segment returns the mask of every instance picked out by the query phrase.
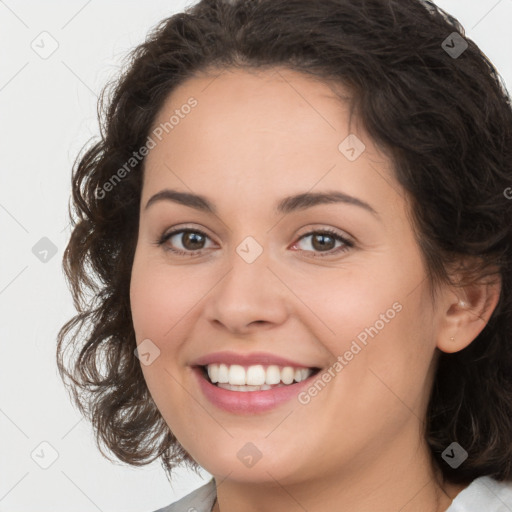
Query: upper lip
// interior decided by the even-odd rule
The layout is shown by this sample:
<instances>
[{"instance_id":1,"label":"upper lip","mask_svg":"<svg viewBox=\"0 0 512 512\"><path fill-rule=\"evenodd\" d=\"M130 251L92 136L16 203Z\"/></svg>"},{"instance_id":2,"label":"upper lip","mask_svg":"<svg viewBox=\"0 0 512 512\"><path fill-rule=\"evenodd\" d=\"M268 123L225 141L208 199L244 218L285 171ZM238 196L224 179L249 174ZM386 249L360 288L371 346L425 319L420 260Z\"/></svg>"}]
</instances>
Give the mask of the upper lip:
<instances>
[{"instance_id":1,"label":"upper lip","mask_svg":"<svg viewBox=\"0 0 512 512\"><path fill-rule=\"evenodd\" d=\"M190 366L205 366L211 364L228 364L226 365L237 364L242 366L261 365L268 365L287 366L299 368L316 368L308 364L305 364L282 357L274 354L263 352L239 353L228 351L220 351L202 356L194 360Z\"/></svg>"}]
</instances>

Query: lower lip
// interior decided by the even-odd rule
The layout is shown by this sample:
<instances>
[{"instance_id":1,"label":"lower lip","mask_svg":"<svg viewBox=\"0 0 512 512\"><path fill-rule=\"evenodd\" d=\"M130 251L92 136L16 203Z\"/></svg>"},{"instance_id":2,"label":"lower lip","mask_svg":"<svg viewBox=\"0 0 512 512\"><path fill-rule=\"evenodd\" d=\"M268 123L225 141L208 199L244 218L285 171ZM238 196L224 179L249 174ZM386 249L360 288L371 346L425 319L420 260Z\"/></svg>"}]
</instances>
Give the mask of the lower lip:
<instances>
[{"instance_id":1,"label":"lower lip","mask_svg":"<svg viewBox=\"0 0 512 512\"><path fill-rule=\"evenodd\" d=\"M218 407L229 412L241 414L250 414L268 411L292 399L297 396L301 389L309 385L311 380L316 377L316 373L312 375L307 379L298 383L283 386L261 391L250 391L244 392L228 390L217 386L211 383L203 374L201 369L197 367L193 369L199 383L201 389L208 400Z\"/></svg>"}]
</instances>

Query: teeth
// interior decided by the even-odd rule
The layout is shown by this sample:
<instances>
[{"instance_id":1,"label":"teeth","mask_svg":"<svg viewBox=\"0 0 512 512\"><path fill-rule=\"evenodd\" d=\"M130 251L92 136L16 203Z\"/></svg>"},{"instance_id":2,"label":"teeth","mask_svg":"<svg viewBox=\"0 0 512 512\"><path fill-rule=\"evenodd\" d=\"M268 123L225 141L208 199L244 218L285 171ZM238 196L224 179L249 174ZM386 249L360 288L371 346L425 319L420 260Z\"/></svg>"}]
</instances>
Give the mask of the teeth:
<instances>
[{"instance_id":1,"label":"teeth","mask_svg":"<svg viewBox=\"0 0 512 512\"><path fill-rule=\"evenodd\" d=\"M291 384L294 380L294 376L295 370L291 367L284 367L282 371L281 372L281 379L284 384Z\"/></svg>"},{"instance_id":2,"label":"teeth","mask_svg":"<svg viewBox=\"0 0 512 512\"><path fill-rule=\"evenodd\" d=\"M239 385L241 386L226 384L218 384L218 388L219 387L233 391L239 391L243 392L254 391L266 390L271 389L271 386L265 384L260 386L255 386Z\"/></svg>"},{"instance_id":3,"label":"teeth","mask_svg":"<svg viewBox=\"0 0 512 512\"><path fill-rule=\"evenodd\" d=\"M219 383L228 383L229 379L228 367L224 364L220 364L219 366L218 364L218 373L217 378Z\"/></svg>"},{"instance_id":4,"label":"teeth","mask_svg":"<svg viewBox=\"0 0 512 512\"><path fill-rule=\"evenodd\" d=\"M268 385L272 385L279 384L281 380L281 376L279 367L275 365L272 365L267 368L266 372L266 376L265 383Z\"/></svg>"},{"instance_id":5,"label":"teeth","mask_svg":"<svg viewBox=\"0 0 512 512\"><path fill-rule=\"evenodd\" d=\"M228 383L232 385L244 385L247 383L246 378L246 374L245 370L242 366L238 365L231 365L229 369L228 379Z\"/></svg>"},{"instance_id":6,"label":"teeth","mask_svg":"<svg viewBox=\"0 0 512 512\"><path fill-rule=\"evenodd\" d=\"M308 378L314 371L308 368L294 368L289 366L281 367L274 365L270 365L266 367L262 365L253 365L246 368L240 365L210 364L207 368L208 375L212 383L226 384L220 387L228 389L244 387L241 389L232 389L239 391L250 391L270 389L271 386L282 385L288 385L294 382L300 382Z\"/></svg>"},{"instance_id":7,"label":"teeth","mask_svg":"<svg viewBox=\"0 0 512 512\"><path fill-rule=\"evenodd\" d=\"M243 367L241 367L245 374L247 384L255 386L260 386L266 383L266 371L262 365L256 365L248 367L246 373Z\"/></svg>"}]
</instances>

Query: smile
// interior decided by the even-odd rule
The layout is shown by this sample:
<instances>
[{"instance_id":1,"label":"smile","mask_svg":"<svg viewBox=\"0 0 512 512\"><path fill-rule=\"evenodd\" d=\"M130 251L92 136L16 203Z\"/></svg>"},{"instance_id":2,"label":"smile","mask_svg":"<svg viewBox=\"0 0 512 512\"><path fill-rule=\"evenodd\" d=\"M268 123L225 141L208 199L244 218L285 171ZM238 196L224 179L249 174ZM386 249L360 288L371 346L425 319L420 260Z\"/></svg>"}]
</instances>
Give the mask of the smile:
<instances>
[{"instance_id":1,"label":"smile","mask_svg":"<svg viewBox=\"0 0 512 512\"><path fill-rule=\"evenodd\" d=\"M230 413L240 415L250 415L267 412L277 408L282 404L293 401L303 389L310 385L315 376L321 371L317 368L295 368L287 367L255 365L247 367L240 365L225 365L221 363L216 363L203 366L194 366L192 369L199 387L199 393L217 408ZM264 375L265 380L264 384L257 385L247 384L247 380L251 382L261 382ZM270 382L275 382L279 377L279 382L272 384L267 384L267 376ZM242 382L242 377L246 384L232 384L232 382ZM299 381L294 380L297 374ZM219 380L227 380L227 382L219 382ZM217 378L217 382L211 381ZM209 371L212 376L207 375Z\"/></svg>"},{"instance_id":2,"label":"smile","mask_svg":"<svg viewBox=\"0 0 512 512\"><path fill-rule=\"evenodd\" d=\"M213 384L221 388L233 391L251 392L258 391L264 391L279 387L286 386L301 382L305 380L318 370L314 368L296 368L289 366L267 365L259 365L244 366L236 364L217 364L213 363L202 367L206 377Z\"/></svg>"}]
</instances>

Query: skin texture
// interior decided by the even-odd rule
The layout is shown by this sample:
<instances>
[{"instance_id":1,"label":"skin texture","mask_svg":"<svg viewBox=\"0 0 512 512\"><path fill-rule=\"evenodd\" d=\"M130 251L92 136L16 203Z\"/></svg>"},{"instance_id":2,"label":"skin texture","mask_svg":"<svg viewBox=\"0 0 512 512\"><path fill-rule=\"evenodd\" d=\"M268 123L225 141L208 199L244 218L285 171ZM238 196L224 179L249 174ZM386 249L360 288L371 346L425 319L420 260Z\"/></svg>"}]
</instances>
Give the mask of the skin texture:
<instances>
[{"instance_id":1,"label":"skin texture","mask_svg":"<svg viewBox=\"0 0 512 512\"><path fill-rule=\"evenodd\" d=\"M394 177L389 159L381 153L353 118L350 127L348 107L327 84L284 68L256 72L224 70L221 74L199 75L185 82L168 97L153 126L165 121L192 96L199 103L147 155L141 204L139 234L131 281L131 305L137 343L148 338L160 349L160 356L149 366L141 365L149 390L171 430L191 456L217 479L218 502L213 510L225 512L324 510L427 512L444 511L463 487L442 483L431 463L422 432L437 349L452 352L466 347L483 328L497 302L499 289L483 286L462 291L445 286L433 306L421 254L409 220L404 192ZM294 399L266 413L243 415L220 410L204 397L189 365L197 357L224 349L240 353L265 351L309 365L328 369L365 328L372 326L397 302L403 307L306 406ZM370 203L378 216L352 204L325 204L284 215L274 212L274 204L286 195L337 190ZM166 188L203 195L217 206L216 216L170 201L158 201L146 209L149 198ZM207 234L201 254L192 257L173 254L164 247L193 251L195 246L178 234L161 246L155 243L166 231L183 227L200 229ZM325 252L306 232L331 228L355 244L344 252L332 253L344 243L328 238ZM357 135L367 149L353 162L337 148L350 132ZM264 250L250 265L235 250L250 235ZM253 467L246 467L236 455L247 442L255 444L263 456Z\"/></svg>"}]
</instances>

